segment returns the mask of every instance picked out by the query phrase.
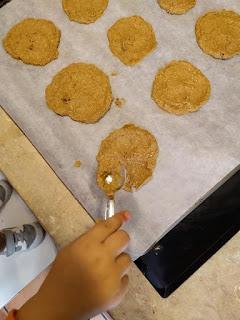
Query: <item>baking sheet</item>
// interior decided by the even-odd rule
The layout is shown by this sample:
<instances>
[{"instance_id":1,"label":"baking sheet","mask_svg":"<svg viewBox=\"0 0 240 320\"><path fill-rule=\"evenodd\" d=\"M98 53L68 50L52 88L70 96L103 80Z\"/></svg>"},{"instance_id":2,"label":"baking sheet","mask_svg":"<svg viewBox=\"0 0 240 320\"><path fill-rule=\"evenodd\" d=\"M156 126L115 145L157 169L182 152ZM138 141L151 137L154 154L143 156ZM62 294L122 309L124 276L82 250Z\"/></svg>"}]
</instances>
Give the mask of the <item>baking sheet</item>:
<instances>
[{"instance_id":1,"label":"baking sheet","mask_svg":"<svg viewBox=\"0 0 240 320\"><path fill-rule=\"evenodd\" d=\"M222 8L232 9L240 13L240 5L239 0L198 1L197 6L183 16L173 16L160 9L155 0L110 0L106 13L95 24L83 25L69 21L62 9L60 0L13 0L0 10L0 38L2 39L11 26L21 20L28 17L44 18L52 20L62 31L59 59L44 67L29 66L13 59L0 47L0 103L21 128L58 175L92 216L96 218L101 217L104 211L105 197L95 184L96 156L101 141L113 130L131 122L150 130L157 138L160 148L159 160L152 180L140 190L131 194L123 191L117 195L117 210L129 208L133 216L132 220L126 227L131 236L130 254L135 258L144 253L153 243L159 239L181 219L217 184L240 164L240 55L226 61L215 60L201 51L195 41L194 27L196 19L208 10ZM58 116L46 107L44 96L45 87L50 83L53 76L61 69L71 63L80 62L95 63L109 75L115 71L118 75L110 78L114 96L125 99L127 104L122 108L113 107L98 124L88 125L75 122L68 118ZM153 80L158 69L174 59L187 59L201 69L212 83L212 93L210 101L197 113L178 117L160 110L151 99L150 95ZM118 18L132 15L140 15L152 24L159 44L156 50L135 67L127 67L112 55L108 47L107 30ZM75 160L81 160L82 164L81 168L74 168Z\"/></svg>"}]
</instances>

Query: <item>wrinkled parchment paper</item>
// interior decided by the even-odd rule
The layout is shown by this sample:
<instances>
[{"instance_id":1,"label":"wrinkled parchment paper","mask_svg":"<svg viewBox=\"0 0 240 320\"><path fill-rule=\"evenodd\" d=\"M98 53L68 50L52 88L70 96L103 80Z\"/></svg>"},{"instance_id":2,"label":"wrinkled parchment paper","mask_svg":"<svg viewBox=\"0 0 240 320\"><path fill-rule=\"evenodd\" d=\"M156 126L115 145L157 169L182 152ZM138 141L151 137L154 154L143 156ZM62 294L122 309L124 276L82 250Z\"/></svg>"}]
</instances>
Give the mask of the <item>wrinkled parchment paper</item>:
<instances>
[{"instance_id":1,"label":"wrinkled parchment paper","mask_svg":"<svg viewBox=\"0 0 240 320\"><path fill-rule=\"evenodd\" d=\"M104 213L105 197L95 184L96 156L100 142L113 130L131 122L150 130L157 138L160 148L159 160L153 179L138 192L130 193L122 191L117 195L117 210L128 208L132 212L133 220L125 227L131 234L130 252L134 258L144 253L153 243L159 239L181 219L239 164L240 156L240 56L227 61L216 60L202 52L196 43L194 29L197 18L208 10L223 8L232 9L240 13L240 0L199 0L197 6L183 16L173 16L160 9L155 0L111 0L105 14L95 24L83 25L69 21L62 9L60 0L13 0L0 10L0 34L1 40L11 26L24 18L31 17L50 19L62 30L59 59L44 67L29 66L13 59L0 47L0 103L25 133L58 175L93 217L98 218ZM61 69L71 63L80 62L95 63L109 75L117 71L117 76L110 76L114 96L126 99L124 108L118 108L113 105L110 111L99 123L92 125L77 123L66 117L60 117L46 107L44 91L54 75ZM151 99L150 95L153 80L158 69L174 59L186 59L201 69L211 81L212 93L210 101L197 113L178 117L160 110ZM153 25L158 43L157 49L140 63L134 67L125 67L108 49L107 30L117 19L128 15L140 15ZM81 160L82 164L81 168L74 168L75 160Z\"/></svg>"}]
</instances>

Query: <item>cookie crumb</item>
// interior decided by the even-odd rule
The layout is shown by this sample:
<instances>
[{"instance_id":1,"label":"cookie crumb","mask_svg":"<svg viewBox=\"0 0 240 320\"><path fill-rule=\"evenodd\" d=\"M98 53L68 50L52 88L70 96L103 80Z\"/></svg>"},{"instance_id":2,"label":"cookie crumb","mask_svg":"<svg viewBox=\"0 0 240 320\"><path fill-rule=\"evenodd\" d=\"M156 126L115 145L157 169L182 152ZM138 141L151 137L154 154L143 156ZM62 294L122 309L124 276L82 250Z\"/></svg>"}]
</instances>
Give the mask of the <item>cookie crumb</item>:
<instances>
[{"instance_id":1,"label":"cookie crumb","mask_svg":"<svg viewBox=\"0 0 240 320\"><path fill-rule=\"evenodd\" d=\"M125 105L126 101L124 98L116 98L115 101L115 105L120 108L121 108Z\"/></svg>"},{"instance_id":2,"label":"cookie crumb","mask_svg":"<svg viewBox=\"0 0 240 320\"><path fill-rule=\"evenodd\" d=\"M76 160L78 161L75 161L74 166L76 168L80 168L82 164L80 160Z\"/></svg>"},{"instance_id":3,"label":"cookie crumb","mask_svg":"<svg viewBox=\"0 0 240 320\"><path fill-rule=\"evenodd\" d=\"M117 76L118 74L118 72L114 71L111 73L111 76Z\"/></svg>"}]
</instances>

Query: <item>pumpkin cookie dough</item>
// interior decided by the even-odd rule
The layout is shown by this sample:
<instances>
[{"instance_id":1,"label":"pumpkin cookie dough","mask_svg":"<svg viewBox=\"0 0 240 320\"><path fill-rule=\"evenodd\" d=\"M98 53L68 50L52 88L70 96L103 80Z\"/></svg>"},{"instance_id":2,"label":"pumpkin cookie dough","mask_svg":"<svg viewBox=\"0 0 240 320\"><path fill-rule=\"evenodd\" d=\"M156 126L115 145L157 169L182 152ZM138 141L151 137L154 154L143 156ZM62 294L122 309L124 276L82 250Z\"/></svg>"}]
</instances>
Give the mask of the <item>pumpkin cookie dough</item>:
<instances>
[{"instance_id":1,"label":"pumpkin cookie dough","mask_svg":"<svg viewBox=\"0 0 240 320\"><path fill-rule=\"evenodd\" d=\"M227 59L232 57L235 55L240 54L240 15L232 11L223 10L219 11L215 11L206 13L206 14L198 19L195 30L196 32L197 41L201 49L206 53L216 58L221 59Z\"/></svg>"},{"instance_id":2,"label":"pumpkin cookie dough","mask_svg":"<svg viewBox=\"0 0 240 320\"><path fill-rule=\"evenodd\" d=\"M195 6L196 2L196 0L158 0L160 7L166 11L171 14L179 14L177 15L183 14Z\"/></svg>"},{"instance_id":3,"label":"pumpkin cookie dough","mask_svg":"<svg viewBox=\"0 0 240 320\"><path fill-rule=\"evenodd\" d=\"M191 112L197 111L203 104L207 102L210 96L211 86L209 81L200 70L187 61L173 61L162 69L160 69L154 81L152 92L152 97L159 107L170 113L181 115Z\"/></svg>"},{"instance_id":4,"label":"pumpkin cookie dough","mask_svg":"<svg viewBox=\"0 0 240 320\"><path fill-rule=\"evenodd\" d=\"M119 108L121 108L125 105L126 101L124 98L116 98L114 102L115 102L115 105Z\"/></svg>"},{"instance_id":5,"label":"pumpkin cookie dough","mask_svg":"<svg viewBox=\"0 0 240 320\"><path fill-rule=\"evenodd\" d=\"M154 136L146 130L138 127L133 124L128 124L121 128L112 132L106 139L102 141L99 152L97 156L98 165L97 174L97 183L102 189L108 192L105 181L106 175L110 174L114 177L119 177L120 179L121 166L124 166L126 170L126 180L123 189L130 192L133 188L138 189L149 180L153 173L156 163L159 151L157 142Z\"/></svg>"},{"instance_id":6,"label":"pumpkin cookie dough","mask_svg":"<svg viewBox=\"0 0 240 320\"><path fill-rule=\"evenodd\" d=\"M108 76L102 71L94 65L82 63L74 63L63 69L55 75L50 85L46 89L45 95L48 106L59 115L64 116L66 115L79 122L94 123L104 116L105 114L110 108L112 101L112 92Z\"/></svg>"},{"instance_id":7,"label":"pumpkin cookie dough","mask_svg":"<svg viewBox=\"0 0 240 320\"><path fill-rule=\"evenodd\" d=\"M157 44L154 31L151 25L142 18L138 16L133 16L131 17L123 18L119 20L109 29L108 34L109 45L111 50L113 54L119 58L124 64L129 65L135 65L140 61L147 55L155 48Z\"/></svg>"},{"instance_id":8,"label":"pumpkin cookie dough","mask_svg":"<svg viewBox=\"0 0 240 320\"><path fill-rule=\"evenodd\" d=\"M80 168L82 164L80 160L76 160L74 164L75 169L76 168Z\"/></svg>"},{"instance_id":9,"label":"pumpkin cookie dough","mask_svg":"<svg viewBox=\"0 0 240 320\"><path fill-rule=\"evenodd\" d=\"M23 62L27 64L43 66L47 64L58 57L58 47L60 39L61 34L59 29L55 26L53 22L43 19L37 19L29 18L20 22L11 28L3 41L3 45L5 49L13 58L22 60Z\"/></svg>"},{"instance_id":10,"label":"pumpkin cookie dough","mask_svg":"<svg viewBox=\"0 0 240 320\"><path fill-rule=\"evenodd\" d=\"M99 18L102 16L108 5L109 0L63 0L62 2L63 8L65 12L68 16L70 20L84 24L89 24L94 22Z\"/></svg>"}]
</instances>

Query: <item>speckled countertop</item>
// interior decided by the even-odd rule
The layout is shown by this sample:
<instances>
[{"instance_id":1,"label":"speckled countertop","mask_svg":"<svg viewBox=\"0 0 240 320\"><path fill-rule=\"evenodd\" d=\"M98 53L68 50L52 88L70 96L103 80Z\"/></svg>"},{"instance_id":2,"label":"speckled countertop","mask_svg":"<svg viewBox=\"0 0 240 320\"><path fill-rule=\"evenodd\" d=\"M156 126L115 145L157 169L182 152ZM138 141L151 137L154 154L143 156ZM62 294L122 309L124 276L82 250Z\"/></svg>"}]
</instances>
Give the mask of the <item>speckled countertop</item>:
<instances>
[{"instance_id":1,"label":"speckled countertop","mask_svg":"<svg viewBox=\"0 0 240 320\"><path fill-rule=\"evenodd\" d=\"M240 320L240 233L238 233L173 294L168 299L162 299L134 265L130 272L130 290L125 300L118 308L110 313L115 320L235 320ZM19 193L53 237L59 246L63 246L77 237L93 224L92 220L28 140L0 107L0 170L2 170Z\"/></svg>"}]
</instances>

